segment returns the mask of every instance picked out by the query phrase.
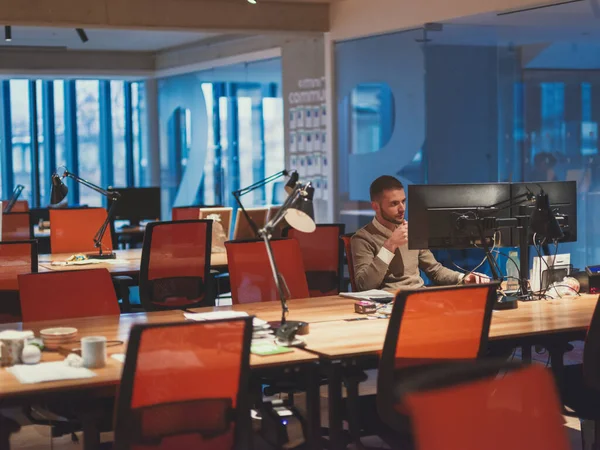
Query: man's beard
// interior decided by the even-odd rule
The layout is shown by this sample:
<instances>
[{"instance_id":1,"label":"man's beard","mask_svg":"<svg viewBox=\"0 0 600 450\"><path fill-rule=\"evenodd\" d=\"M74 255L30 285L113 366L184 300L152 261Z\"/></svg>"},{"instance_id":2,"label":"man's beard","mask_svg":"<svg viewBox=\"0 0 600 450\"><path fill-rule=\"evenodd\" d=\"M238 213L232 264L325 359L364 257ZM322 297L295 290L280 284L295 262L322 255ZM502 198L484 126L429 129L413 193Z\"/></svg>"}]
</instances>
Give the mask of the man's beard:
<instances>
[{"instance_id":1,"label":"man's beard","mask_svg":"<svg viewBox=\"0 0 600 450\"><path fill-rule=\"evenodd\" d=\"M382 209L380 209L382 218L387 221L391 223L396 225L400 225L404 222L404 218L403 218L400 220L399 220L394 217L389 216L385 213L384 213Z\"/></svg>"}]
</instances>

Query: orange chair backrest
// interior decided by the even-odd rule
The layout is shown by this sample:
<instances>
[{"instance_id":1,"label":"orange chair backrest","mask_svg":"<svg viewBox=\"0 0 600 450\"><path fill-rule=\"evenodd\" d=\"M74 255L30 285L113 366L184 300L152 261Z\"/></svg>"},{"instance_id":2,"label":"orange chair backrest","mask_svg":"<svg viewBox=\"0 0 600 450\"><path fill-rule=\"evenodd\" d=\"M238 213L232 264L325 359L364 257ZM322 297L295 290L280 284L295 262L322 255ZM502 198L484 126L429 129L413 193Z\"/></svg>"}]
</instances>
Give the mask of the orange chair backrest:
<instances>
[{"instance_id":1,"label":"orange chair backrest","mask_svg":"<svg viewBox=\"0 0 600 450\"><path fill-rule=\"evenodd\" d=\"M351 248L351 239L354 233L348 234L341 236L342 241L344 246L344 250L346 255L346 259L351 286L353 292L357 292L358 290L356 286L354 266Z\"/></svg>"},{"instance_id":2,"label":"orange chair backrest","mask_svg":"<svg viewBox=\"0 0 600 450\"><path fill-rule=\"evenodd\" d=\"M85 252L96 253L97 250L94 245L94 237L105 220L107 216L107 211L102 208L83 208L79 209L50 209L50 240L51 250L53 254L64 253L78 253ZM112 240L110 227L108 228L102 240L102 247L106 250L112 250Z\"/></svg>"},{"instance_id":3,"label":"orange chair backrest","mask_svg":"<svg viewBox=\"0 0 600 450\"><path fill-rule=\"evenodd\" d=\"M11 213L22 212L28 212L29 210L28 200L17 200L13 206L11 210ZM2 202L3 208L8 204L9 200L3 200Z\"/></svg>"},{"instance_id":4,"label":"orange chair backrest","mask_svg":"<svg viewBox=\"0 0 600 450\"><path fill-rule=\"evenodd\" d=\"M172 207L172 221L189 220L198 220L200 215L200 207L199 206L195 207Z\"/></svg>"},{"instance_id":5,"label":"orange chair backrest","mask_svg":"<svg viewBox=\"0 0 600 450\"><path fill-rule=\"evenodd\" d=\"M496 299L496 283L489 284L445 287L399 292L396 297L386 336L383 359L390 358L392 349L395 368L444 360L472 360L486 352L488 334L493 304Z\"/></svg>"},{"instance_id":6,"label":"orange chair backrest","mask_svg":"<svg viewBox=\"0 0 600 450\"><path fill-rule=\"evenodd\" d=\"M197 306L204 301L210 289L210 268L212 220L197 220L162 222L154 222L147 225L144 241L140 271L140 297L143 307L148 310L178 308Z\"/></svg>"},{"instance_id":7,"label":"orange chair backrest","mask_svg":"<svg viewBox=\"0 0 600 450\"><path fill-rule=\"evenodd\" d=\"M111 276L107 269L86 269L78 270L19 275L19 288L23 322L65 319L83 317L119 315L120 311Z\"/></svg>"},{"instance_id":8,"label":"orange chair backrest","mask_svg":"<svg viewBox=\"0 0 600 450\"><path fill-rule=\"evenodd\" d=\"M2 215L2 232L1 241L22 241L31 239L30 217L28 212L12 212Z\"/></svg>"},{"instance_id":9,"label":"orange chair backrest","mask_svg":"<svg viewBox=\"0 0 600 450\"><path fill-rule=\"evenodd\" d=\"M15 291L19 289L18 282L18 275L37 272L38 268L38 264L37 241L20 241L18 242L0 242L0 290L11 290Z\"/></svg>"},{"instance_id":10,"label":"orange chair backrest","mask_svg":"<svg viewBox=\"0 0 600 450\"><path fill-rule=\"evenodd\" d=\"M249 388L249 356L252 328L252 317L227 320L136 326L131 331L117 404L115 435L115 448L119 450L147 449L151 443L153 449L231 449L242 433L249 431L249 415L247 392Z\"/></svg>"},{"instance_id":11,"label":"orange chair backrest","mask_svg":"<svg viewBox=\"0 0 600 450\"><path fill-rule=\"evenodd\" d=\"M227 241L225 245L227 253L233 304L249 303L279 300L279 295L276 288L264 241ZM307 298L309 294L303 262L298 241L291 239L278 239L270 241L278 270L283 277L290 292L290 298Z\"/></svg>"},{"instance_id":12,"label":"orange chair backrest","mask_svg":"<svg viewBox=\"0 0 600 450\"><path fill-rule=\"evenodd\" d=\"M493 376L444 386L444 379L440 380L441 386L409 393L403 396L403 402L410 418L416 446L419 450L479 450L484 448L488 450L527 450L536 448L547 450L567 450L571 448L563 423L561 408L551 372L539 366L532 365L525 368L507 371L502 377Z\"/></svg>"},{"instance_id":13,"label":"orange chair backrest","mask_svg":"<svg viewBox=\"0 0 600 450\"><path fill-rule=\"evenodd\" d=\"M330 295L337 295L340 291L341 279L343 275L343 248L340 241L340 237L344 230L344 224L318 224L314 233L305 233L292 229L287 230L287 236L299 242L311 297Z\"/></svg>"}]
</instances>

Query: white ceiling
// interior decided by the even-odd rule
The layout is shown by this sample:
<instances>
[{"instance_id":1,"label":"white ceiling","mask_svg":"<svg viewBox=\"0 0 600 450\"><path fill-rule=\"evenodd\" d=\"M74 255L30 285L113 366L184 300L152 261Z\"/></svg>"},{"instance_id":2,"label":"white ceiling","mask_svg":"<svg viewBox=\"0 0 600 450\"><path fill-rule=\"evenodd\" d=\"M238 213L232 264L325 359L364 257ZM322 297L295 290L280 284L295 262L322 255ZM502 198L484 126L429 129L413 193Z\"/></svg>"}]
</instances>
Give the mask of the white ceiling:
<instances>
[{"instance_id":1,"label":"white ceiling","mask_svg":"<svg viewBox=\"0 0 600 450\"><path fill-rule=\"evenodd\" d=\"M0 48L13 47L55 47L72 50L94 50L131 51L143 51L153 52L196 42L217 36L213 33L172 31L85 29L87 35L89 39L86 43L82 43L75 29L40 27L24 27L18 26L12 27L12 42L5 42L4 37L4 29L3 25L0 29Z\"/></svg>"}]
</instances>

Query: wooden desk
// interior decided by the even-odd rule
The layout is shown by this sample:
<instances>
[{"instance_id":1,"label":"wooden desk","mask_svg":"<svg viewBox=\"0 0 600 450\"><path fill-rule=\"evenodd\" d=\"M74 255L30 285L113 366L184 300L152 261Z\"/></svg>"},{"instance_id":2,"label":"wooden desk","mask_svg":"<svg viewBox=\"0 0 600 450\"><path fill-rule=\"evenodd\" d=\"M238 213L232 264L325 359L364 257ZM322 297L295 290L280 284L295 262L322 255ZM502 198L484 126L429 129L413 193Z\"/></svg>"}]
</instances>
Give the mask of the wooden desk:
<instances>
[{"instance_id":1,"label":"wooden desk","mask_svg":"<svg viewBox=\"0 0 600 450\"><path fill-rule=\"evenodd\" d=\"M599 296L585 294L578 297L571 297L563 299L519 302L519 309L493 312L489 336L490 340L517 340L521 338L533 339L561 333L585 332L588 327ZM388 319L374 319L348 322L343 320L312 324L309 335L304 337L307 344L306 349L313 351L326 358L334 358L373 355L377 355L382 349L388 323Z\"/></svg>"},{"instance_id":2,"label":"wooden desk","mask_svg":"<svg viewBox=\"0 0 600 450\"><path fill-rule=\"evenodd\" d=\"M140 267L142 249L127 249L125 250L115 250L118 259L98 263L82 265L69 265L65 266L51 265L51 261L64 261L70 257L73 253L61 254L45 254L39 255L38 267L40 272L76 270L82 270L96 268L107 268L112 275L138 275ZM225 269L227 266L227 255L224 253L213 253L211 256L211 268L218 269Z\"/></svg>"},{"instance_id":3,"label":"wooden desk","mask_svg":"<svg viewBox=\"0 0 600 450\"><path fill-rule=\"evenodd\" d=\"M307 344L305 349L320 355L328 377L328 403L330 443L332 449L343 449L342 426L342 367L345 362L363 361L369 367L376 367L376 359L382 350L388 323L388 319L373 319L349 322L342 320L310 324L310 333L303 337ZM549 337L567 340L583 336L588 327L598 299L598 295L583 295L579 297L571 297L563 299L545 301L519 302L519 308L514 310L494 311L489 334L490 340L501 340L510 341L514 345L530 345L537 342L542 342ZM427 327L427 320L423 320L423 326Z\"/></svg>"},{"instance_id":4,"label":"wooden desk","mask_svg":"<svg viewBox=\"0 0 600 450\"><path fill-rule=\"evenodd\" d=\"M122 364L109 355L126 352L126 344L107 348L107 365L103 368L93 370L98 375L92 378L32 384L22 384L11 374L5 370L0 370L0 408L38 403L50 402L55 399L91 402L93 398L113 397L121 380ZM78 339L85 336L100 335L110 340L128 341L131 327L136 324L177 322L185 320L182 311L127 314L111 317L94 317L54 321L10 324L0 326L0 329L18 329L33 330L38 337L41 329L56 326L75 326L78 330ZM317 379L317 355L298 349L293 349L294 352L268 356L250 355L250 365L253 373L268 374L270 378L282 377L283 371L290 369L303 370L307 380L307 408L309 412L308 437L313 444L310 448L320 448L320 412L319 391ZM42 352L43 362L65 359L56 352ZM95 432L84 438L84 450L95 449L97 443L90 436L96 436ZM78 341L67 347L71 348L79 346Z\"/></svg>"}]
</instances>

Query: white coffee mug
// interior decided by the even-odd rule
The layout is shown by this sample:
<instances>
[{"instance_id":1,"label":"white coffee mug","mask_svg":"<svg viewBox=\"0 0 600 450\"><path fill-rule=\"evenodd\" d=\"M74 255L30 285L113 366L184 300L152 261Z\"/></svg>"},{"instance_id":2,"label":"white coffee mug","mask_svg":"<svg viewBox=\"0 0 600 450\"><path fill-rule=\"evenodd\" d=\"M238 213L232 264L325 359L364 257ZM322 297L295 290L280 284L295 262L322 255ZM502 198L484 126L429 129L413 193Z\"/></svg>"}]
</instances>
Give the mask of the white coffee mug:
<instances>
[{"instance_id":1,"label":"white coffee mug","mask_svg":"<svg viewBox=\"0 0 600 450\"><path fill-rule=\"evenodd\" d=\"M106 345L107 339L103 336L89 336L81 338L81 346L83 362L84 367L89 368L100 368L105 366L106 362Z\"/></svg>"}]
</instances>

